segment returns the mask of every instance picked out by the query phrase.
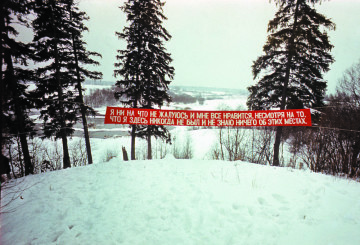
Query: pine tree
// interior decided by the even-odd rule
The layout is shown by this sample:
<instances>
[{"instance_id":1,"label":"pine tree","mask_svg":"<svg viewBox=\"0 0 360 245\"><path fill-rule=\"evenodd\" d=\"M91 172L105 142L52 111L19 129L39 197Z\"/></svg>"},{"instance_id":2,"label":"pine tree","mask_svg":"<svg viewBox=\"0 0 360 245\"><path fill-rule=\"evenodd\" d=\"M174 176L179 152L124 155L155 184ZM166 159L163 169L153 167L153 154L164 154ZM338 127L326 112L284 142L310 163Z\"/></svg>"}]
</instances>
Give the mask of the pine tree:
<instances>
[{"instance_id":1,"label":"pine tree","mask_svg":"<svg viewBox=\"0 0 360 245\"><path fill-rule=\"evenodd\" d=\"M33 174L33 167L28 147L27 138L33 130L34 123L29 119L28 112L32 106L28 99L29 95L26 90L28 81L33 77L31 71L25 69L32 55L32 51L28 45L16 40L18 33L14 27L14 23L19 23L23 25L27 25L27 21L23 17L29 13L29 1L3 0L0 4L1 9L0 26L1 31L0 46L1 78L0 98L1 96L0 126L1 130L0 135L0 146L3 150L3 134L4 130L11 134L19 136L25 167L25 175Z\"/></svg>"},{"instance_id":2,"label":"pine tree","mask_svg":"<svg viewBox=\"0 0 360 245\"><path fill-rule=\"evenodd\" d=\"M261 56L254 62L252 67L254 78L263 75L257 84L248 88L250 93L247 104L250 110L260 110L273 108L288 109L311 108L323 105L323 99L325 94L326 82L323 78L323 73L329 70L329 65L334 61L330 53L333 46L330 44L327 33L325 29L331 30L335 28L334 24L322 14L318 13L313 5L321 0L275 0L276 3L279 8L274 19L269 22L268 27L269 36L266 43L263 48L265 54ZM279 149L282 132L282 127L277 127L274 148L273 166L279 166Z\"/></svg>"},{"instance_id":3,"label":"pine tree","mask_svg":"<svg viewBox=\"0 0 360 245\"><path fill-rule=\"evenodd\" d=\"M74 79L76 82L75 86L78 92L77 102L79 103L80 107L80 111L82 119L84 131L85 142L87 151L88 163L93 164L90 141L86 116L89 112L93 112L93 109L89 107L84 104L82 84L85 80L86 77L91 79L98 80L102 78L102 73L98 72L90 71L85 68L85 65L99 65L99 63L91 58L93 56L101 57L101 55L95 52L91 52L87 51L85 45L87 44L82 39L82 33L89 30L84 24L84 21L87 21L89 19L85 12L81 12L73 1L69 1L68 8L69 15L69 19L71 24L71 36L73 57L72 66L68 68L74 70Z\"/></svg>"},{"instance_id":4,"label":"pine tree","mask_svg":"<svg viewBox=\"0 0 360 245\"><path fill-rule=\"evenodd\" d=\"M38 80L37 85L36 96L41 99L38 101L41 108L41 116L44 120L44 131L46 137L54 136L62 139L63 151L63 168L71 167L67 140L67 136L74 132L73 126L77 119L76 115L77 113L76 94L74 94L74 85L76 82L69 69L72 65L72 42L71 23L67 9L71 0L35 0L34 11L37 16L33 22L34 34L33 44L36 51L36 56L37 60L42 66L37 69Z\"/></svg>"},{"instance_id":5,"label":"pine tree","mask_svg":"<svg viewBox=\"0 0 360 245\"><path fill-rule=\"evenodd\" d=\"M164 47L163 42L168 40L172 37L162 25L162 21L167 19L163 13L163 7L165 3L158 0L128 0L121 9L127 14L127 20L130 24L129 27L125 27L122 33L115 33L118 37L127 41L127 50L118 50L119 55L117 57L118 62L114 66L120 69L115 70L115 77L120 76L122 80L117 81L116 85L121 88L121 92L116 93L117 98L122 98L122 102L134 108L145 108L149 109L162 107L165 101L170 103L171 99L168 93L168 86L173 78L174 74L174 68L170 66L172 60L169 54ZM162 138L170 141L170 135L166 127L157 125L151 126L137 126L133 125L131 135L132 135L131 158L135 160L135 136L146 138L148 142L148 159L152 159L151 150L151 137L153 136Z\"/></svg>"}]
</instances>

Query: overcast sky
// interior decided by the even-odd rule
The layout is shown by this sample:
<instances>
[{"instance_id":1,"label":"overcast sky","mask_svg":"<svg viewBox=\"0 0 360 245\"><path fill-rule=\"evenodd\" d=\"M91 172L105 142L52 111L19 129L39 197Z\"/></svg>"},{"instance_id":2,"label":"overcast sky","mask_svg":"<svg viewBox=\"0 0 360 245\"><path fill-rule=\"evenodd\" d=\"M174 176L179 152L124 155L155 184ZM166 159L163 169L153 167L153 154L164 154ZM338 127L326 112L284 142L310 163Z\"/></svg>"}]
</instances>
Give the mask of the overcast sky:
<instances>
[{"instance_id":1,"label":"overcast sky","mask_svg":"<svg viewBox=\"0 0 360 245\"><path fill-rule=\"evenodd\" d=\"M262 54L262 48L265 43L267 35L267 23L273 18L276 11L276 5L268 0L167 0L164 9L164 13L168 18L164 25L173 38L164 44L173 59L173 65L175 69L175 77L172 85L183 85L217 87L244 89L254 83L251 71L252 62ZM331 67L331 71L327 73L325 77L328 81L328 92L334 92L337 83L346 69L356 62L360 62L360 0L331 0L315 6L319 12L324 14L336 24L336 30L329 32L330 40L334 47L332 54L336 60ZM118 7L123 4L124 0L79 0L81 9L87 12L90 18L88 25L90 32L85 35L89 50L98 52L103 55L100 69L104 74L104 81L115 81L113 74L116 50L125 48L125 43L115 37L115 31L122 31L126 24L125 15Z\"/></svg>"}]
</instances>

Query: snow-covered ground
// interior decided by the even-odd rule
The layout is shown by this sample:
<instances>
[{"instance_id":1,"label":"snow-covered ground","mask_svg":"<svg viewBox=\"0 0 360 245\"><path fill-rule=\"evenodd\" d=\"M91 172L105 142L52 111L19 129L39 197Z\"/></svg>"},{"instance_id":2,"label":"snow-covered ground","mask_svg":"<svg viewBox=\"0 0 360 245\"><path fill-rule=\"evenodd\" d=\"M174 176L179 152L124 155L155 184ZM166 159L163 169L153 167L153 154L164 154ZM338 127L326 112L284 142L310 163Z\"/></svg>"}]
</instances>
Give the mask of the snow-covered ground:
<instances>
[{"instance_id":1,"label":"snow-covered ground","mask_svg":"<svg viewBox=\"0 0 360 245\"><path fill-rule=\"evenodd\" d=\"M107 132L110 138L91 138L94 165L80 167L40 174L10 181L2 189L0 224L0 245L80 244L171 245L213 245L231 244L238 245L360 245L360 182L313 173L308 170L299 170L258 165L239 161L233 162L213 161L211 155L218 141L218 129L192 130L188 127L176 127L171 129L173 144L167 145L159 140L153 140L154 158L160 158L165 154L165 159L148 161L122 161L121 147L124 146L130 152L130 137L122 133L127 127L106 128L95 120L95 128L90 129L92 134L102 131ZM234 109L245 106L246 96L236 96L226 93L221 100L205 100L203 104L190 104L191 109L201 110ZM177 160L170 153L182 151L189 143L192 153L192 160ZM144 140L136 139L137 157L141 160L146 154L146 144ZM68 141L70 149L78 147L79 138L74 137ZM47 140L42 142L49 147L60 147L61 143ZM177 104L164 109L189 107L189 104ZM105 108L97 108L100 113L105 113Z\"/></svg>"},{"instance_id":2,"label":"snow-covered ground","mask_svg":"<svg viewBox=\"0 0 360 245\"><path fill-rule=\"evenodd\" d=\"M218 244L301 245L360 244L360 183L352 181L304 171L257 165L244 162L228 162L204 160L176 160L170 154L163 160L123 162L120 158L114 158L110 162L46 173L15 180L17 184L14 188L7 187L3 192L3 204L13 197L13 201L1 211L1 245L40 244L127 244L131 245L188 244ZM8 186L15 184L11 181Z\"/></svg>"}]
</instances>

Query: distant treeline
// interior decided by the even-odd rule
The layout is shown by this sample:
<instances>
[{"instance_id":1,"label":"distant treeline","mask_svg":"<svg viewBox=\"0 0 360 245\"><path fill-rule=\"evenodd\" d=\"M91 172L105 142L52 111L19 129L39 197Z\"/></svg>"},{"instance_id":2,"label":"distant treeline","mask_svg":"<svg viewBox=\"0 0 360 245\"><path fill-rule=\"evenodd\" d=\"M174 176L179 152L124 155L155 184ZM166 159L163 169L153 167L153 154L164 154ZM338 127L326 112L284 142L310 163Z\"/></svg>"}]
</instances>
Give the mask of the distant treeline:
<instances>
[{"instance_id":1,"label":"distant treeline","mask_svg":"<svg viewBox=\"0 0 360 245\"><path fill-rule=\"evenodd\" d=\"M120 102L116 100L114 96L114 92L119 90L119 88L114 86L110 88L92 89L90 90L90 94L84 97L85 104L86 104L92 107L113 106L119 104ZM169 91L169 93L171 97L173 103L177 103L188 104L196 103L203 104L205 100L206 99L201 96L201 94L195 95L190 95L186 93ZM96 82L90 85L98 85L95 80L94 82ZM103 85L105 84L100 84Z\"/></svg>"},{"instance_id":2,"label":"distant treeline","mask_svg":"<svg viewBox=\"0 0 360 245\"><path fill-rule=\"evenodd\" d=\"M177 103L189 104L196 103L203 104L205 100L206 99L202 97L201 94L199 94L196 96L190 95L185 93L169 91L169 93L172 99L172 102Z\"/></svg>"},{"instance_id":3,"label":"distant treeline","mask_svg":"<svg viewBox=\"0 0 360 245\"><path fill-rule=\"evenodd\" d=\"M86 80L84 83L84 85L99 85L112 86L116 83L114 81L110 81L96 80Z\"/></svg>"}]
</instances>

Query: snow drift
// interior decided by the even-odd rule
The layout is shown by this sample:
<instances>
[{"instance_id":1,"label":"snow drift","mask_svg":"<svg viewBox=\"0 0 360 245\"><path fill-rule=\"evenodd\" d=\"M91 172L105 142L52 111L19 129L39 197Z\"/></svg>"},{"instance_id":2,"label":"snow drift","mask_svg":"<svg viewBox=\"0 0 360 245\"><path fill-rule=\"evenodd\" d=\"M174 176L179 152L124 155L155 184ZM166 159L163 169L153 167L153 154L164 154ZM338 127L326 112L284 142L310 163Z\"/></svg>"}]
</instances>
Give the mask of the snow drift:
<instances>
[{"instance_id":1,"label":"snow drift","mask_svg":"<svg viewBox=\"0 0 360 245\"><path fill-rule=\"evenodd\" d=\"M352 181L304 171L251 164L243 162L229 162L202 160L177 160L169 155L162 160L124 162L116 158L107 163L101 163L31 176L8 183L3 191L2 205L6 204L13 196L14 200L1 210L1 245L22 244L127 244L131 245L188 244L278 245L285 244L299 245L360 244L360 183ZM19 182L14 187L10 188L15 182Z\"/></svg>"}]
</instances>

